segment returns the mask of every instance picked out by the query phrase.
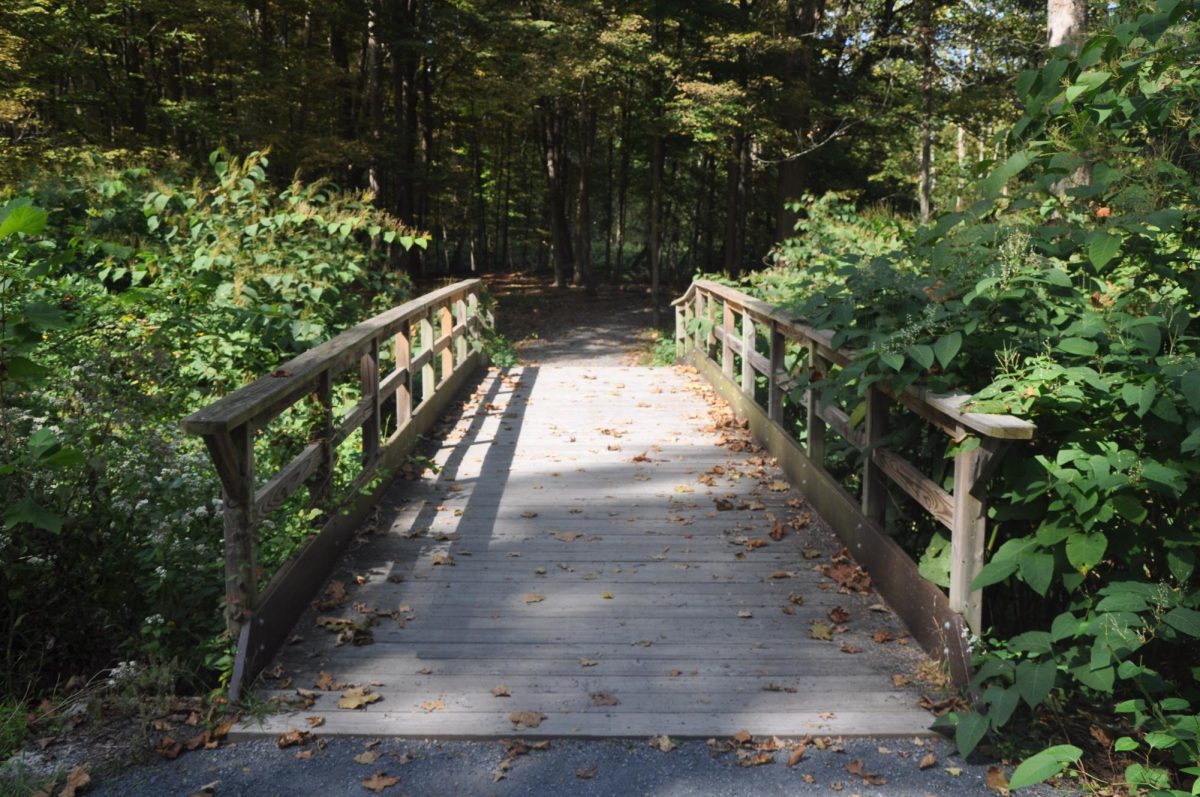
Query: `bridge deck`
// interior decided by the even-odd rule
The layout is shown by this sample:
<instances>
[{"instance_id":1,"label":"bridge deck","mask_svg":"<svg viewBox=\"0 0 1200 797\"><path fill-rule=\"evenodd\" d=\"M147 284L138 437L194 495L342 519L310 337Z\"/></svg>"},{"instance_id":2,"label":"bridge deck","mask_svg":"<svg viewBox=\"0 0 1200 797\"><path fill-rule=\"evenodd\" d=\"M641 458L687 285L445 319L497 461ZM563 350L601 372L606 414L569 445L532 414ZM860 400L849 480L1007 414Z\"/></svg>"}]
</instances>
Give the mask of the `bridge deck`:
<instances>
[{"instance_id":1,"label":"bridge deck","mask_svg":"<svg viewBox=\"0 0 1200 797\"><path fill-rule=\"evenodd\" d=\"M374 533L340 566L333 579L347 588L343 602L335 583L326 607L306 613L266 686L282 696L324 685L311 705L240 728L243 733L278 733L322 717L319 733L418 736L729 736L744 728L755 734L923 735L932 718L918 707L913 688L893 685L892 675L912 668L917 646L872 640L880 630L902 640L903 630L874 594L845 592L820 569L837 565L837 540L807 508L765 456L734 442L742 432L717 425L698 380L680 370L595 364L531 366L489 373L436 454L440 474L396 483L384 501ZM318 625L318 618L366 619L375 612L371 645L337 644L337 632ZM336 707L341 695L356 685L382 697L357 711ZM812 638L830 627L835 606L849 613L828 641ZM787 531L780 541L769 537L777 519Z\"/></svg>"}]
</instances>

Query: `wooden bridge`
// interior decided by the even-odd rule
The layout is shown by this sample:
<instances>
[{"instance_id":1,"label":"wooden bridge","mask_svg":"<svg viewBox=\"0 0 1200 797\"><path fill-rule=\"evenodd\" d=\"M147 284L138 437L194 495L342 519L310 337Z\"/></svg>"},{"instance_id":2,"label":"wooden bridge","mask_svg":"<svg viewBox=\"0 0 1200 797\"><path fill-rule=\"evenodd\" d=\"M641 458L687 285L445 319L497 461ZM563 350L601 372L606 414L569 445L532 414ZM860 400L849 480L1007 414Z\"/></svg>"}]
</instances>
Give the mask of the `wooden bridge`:
<instances>
[{"instance_id":1,"label":"wooden bridge","mask_svg":"<svg viewBox=\"0 0 1200 797\"><path fill-rule=\"evenodd\" d=\"M491 321L481 306L478 281L466 281L429 294L354 328L185 420L185 429L204 435L225 489L228 624L239 640L231 692L236 698L263 672L262 691L292 710L243 727L243 733L277 733L319 725L322 733L421 736L729 736L744 728L756 734L923 734L931 721L904 677L918 645L966 681L968 623L978 624L980 597L969 585L982 562L986 480L1008 441L1030 438L1033 426L1012 418L959 412L965 397L869 390L864 423L855 426L846 410L796 386L805 368L838 368L854 355L831 347L830 336L744 294L698 281L678 303L678 352L690 370L630 366L601 351L507 369L487 368L478 343ZM915 565L883 531L889 485L909 495L952 531L953 563L949 596L920 576ZM273 511L294 511L297 497L322 510L314 537L258 592L256 529ZM919 423L955 441L979 438L955 458L952 493L886 446L887 423ZM309 397L313 435L291 462L267 480L255 477L255 446L273 418ZM860 498L853 498L822 464L828 430L864 453ZM395 479L419 435L430 434L456 395L467 403L439 433L432 476ZM354 444L361 464L350 484L336 490L337 451ZM714 389L735 412L714 403ZM343 375L357 363L350 388Z\"/></svg>"}]
</instances>

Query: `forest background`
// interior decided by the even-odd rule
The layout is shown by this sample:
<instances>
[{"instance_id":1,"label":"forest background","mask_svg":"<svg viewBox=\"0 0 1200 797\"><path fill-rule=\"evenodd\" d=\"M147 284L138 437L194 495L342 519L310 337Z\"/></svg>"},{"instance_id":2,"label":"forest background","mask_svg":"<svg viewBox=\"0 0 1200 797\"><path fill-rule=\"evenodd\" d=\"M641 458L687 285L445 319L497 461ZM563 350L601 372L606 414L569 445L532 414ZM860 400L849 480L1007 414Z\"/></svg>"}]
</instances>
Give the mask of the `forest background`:
<instances>
[{"instance_id":1,"label":"forest background","mask_svg":"<svg viewBox=\"0 0 1200 797\"><path fill-rule=\"evenodd\" d=\"M964 751L1032 716L1034 738L1062 742L1032 761L1027 778L1079 765L1083 745L1099 749L1130 788L1197 793L1196 651L1200 614L1194 571L1200 436L1200 369L1196 364L1197 41L1195 3L1059 1L754 0L683 2L304 2L18 1L0 12L0 393L4 667L0 690L0 751L21 743L32 698L98 671L173 687L211 687L228 664L229 641L220 635L218 488L201 449L177 430L178 417L436 278L528 269L591 290L600 282L646 285L657 309L698 272L714 273L805 314L866 353L859 365L820 386L852 401L876 379L972 390L983 408L1023 414L1040 425L1036 446L1006 460L988 567L990 635L979 642L981 711L950 713ZM931 578L944 579L946 540L895 504L888 524ZM307 533L309 517L264 528L263 563L267 572ZM907 440L913 457L945 461L925 440Z\"/></svg>"}]
</instances>

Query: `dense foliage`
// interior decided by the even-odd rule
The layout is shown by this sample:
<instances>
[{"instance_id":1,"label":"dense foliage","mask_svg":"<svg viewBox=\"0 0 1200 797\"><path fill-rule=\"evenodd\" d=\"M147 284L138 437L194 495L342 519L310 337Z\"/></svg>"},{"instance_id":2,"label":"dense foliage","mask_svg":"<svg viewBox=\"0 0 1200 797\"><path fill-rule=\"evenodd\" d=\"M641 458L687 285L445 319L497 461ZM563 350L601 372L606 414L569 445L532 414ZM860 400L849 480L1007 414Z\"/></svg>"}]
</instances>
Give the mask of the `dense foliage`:
<instances>
[{"instance_id":1,"label":"dense foliage","mask_svg":"<svg viewBox=\"0 0 1200 797\"><path fill-rule=\"evenodd\" d=\"M221 533L219 487L202 446L179 431L179 417L274 367L279 361L409 295L407 280L389 267L389 242L406 249L417 240L410 231L371 205L369 197L340 193L326 185L295 183L280 191L265 183L266 158L255 154L240 162L217 152L206 177L189 180L162 162L152 169L99 155L81 155L59 172L42 174L0 210L0 544L0 626L5 634L2 693L20 696L45 686L45 679L92 672L121 660L179 665L181 673L199 675L220 663ZM308 530L300 517L264 527L263 564L268 573ZM261 451L267 468L283 452Z\"/></svg>"},{"instance_id":2,"label":"dense foliage","mask_svg":"<svg viewBox=\"0 0 1200 797\"><path fill-rule=\"evenodd\" d=\"M1200 524L1200 251L1197 100L1200 95L1200 27L1195 3L1168 1L1125 18L1088 39L1075 57L1062 52L1016 82L1025 111L1006 142L1012 154L976 185L978 197L968 208L911 233L884 218L863 216L835 196L809 203L803 233L778 248L776 267L753 278L755 290L838 332L834 342L864 351L854 364L817 386L832 398L858 395L878 379L975 392L975 410L1019 414L1039 426L1034 442L1008 452L1001 478L992 487L990 558L976 583L987 591L989 636L976 644L982 711L957 716L957 739L964 750L1028 713L1057 719L1047 734L1064 743L1030 759L1014 776L1014 786L1042 779L1078 759L1093 727L1114 738L1129 784L1159 794L1191 794L1200 772L1200 595L1195 571ZM941 534L895 509L890 524L935 578L948 551ZM1078 712L1103 707L1079 726ZM918 440L888 442L911 449Z\"/></svg>"}]
</instances>

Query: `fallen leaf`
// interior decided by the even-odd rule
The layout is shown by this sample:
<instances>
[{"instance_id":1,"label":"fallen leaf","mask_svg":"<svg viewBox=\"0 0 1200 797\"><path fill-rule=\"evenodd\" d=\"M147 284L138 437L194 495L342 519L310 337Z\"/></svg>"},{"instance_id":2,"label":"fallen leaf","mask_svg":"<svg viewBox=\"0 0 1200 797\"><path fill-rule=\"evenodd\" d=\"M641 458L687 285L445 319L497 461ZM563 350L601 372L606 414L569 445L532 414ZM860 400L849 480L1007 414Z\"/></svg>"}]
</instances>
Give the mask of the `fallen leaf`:
<instances>
[{"instance_id":1,"label":"fallen leaf","mask_svg":"<svg viewBox=\"0 0 1200 797\"><path fill-rule=\"evenodd\" d=\"M315 688L325 691L332 691L334 688L334 679L331 673L322 671L319 676L315 685Z\"/></svg>"},{"instance_id":2,"label":"fallen leaf","mask_svg":"<svg viewBox=\"0 0 1200 797\"><path fill-rule=\"evenodd\" d=\"M769 579L778 580L785 579L793 577L794 573L787 571L774 571L769 575Z\"/></svg>"},{"instance_id":3,"label":"fallen leaf","mask_svg":"<svg viewBox=\"0 0 1200 797\"><path fill-rule=\"evenodd\" d=\"M593 706L615 706L620 704L619 699L608 693L601 692L597 693L593 693L590 695Z\"/></svg>"},{"instance_id":4,"label":"fallen leaf","mask_svg":"<svg viewBox=\"0 0 1200 797\"><path fill-rule=\"evenodd\" d=\"M512 712L510 715L510 721L515 725L519 727L530 728L537 728L546 717L541 712L533 711L522 711L520 712Z\"/></svg>"},{"instance_id":5,"label":"fallen leaf","mask_svg":"<svg viewBox=\"0 0 1200 797\"><path fill-rule=\"evenodd\" d=\"M382 695L370 692L364 687L356 687L343 692L337 704L339 708L352 710L361 709L368 705L376 702L382 699Z\"/></svg>"},{"instance_id":6,"label":"fallen leaf","mask_svg":"<svg viewBox=\"0 0 1200 797\"><path fill-rule=\"evenodd\" d=\"M361 785L365 788L378 794L385 789L398 784L400 780L398 777L388 776L383 772L377 772L371 777L361 781Z\"/></svg>"},{"instance_id":7,"label":"fallen leaf","mask_svg":"<svg viewBox=\"0 0 1200 797\"><path fill-rule=\"evenodd\" d=\"M782 523L776 520L769 535L773 540L778 541L782 540L786 534L786 528Z\"/></svg>"},{"instance_id":8,"label":"fallen leaf","mask_svg":"<svg viewBox=\"0 0 1200 797\"><path fill-rule=\"evenodd\" d=\"M579 661L580 666L585 667L592 667L597 665L599 663L597 661L586 658L580 658Z\"/></svg>"},{"instance_id":9,"label":"fallen leaf","mask_svg":"<svg viewBox=\"0 0 1200 797\"><path fill-rule=\"evenodd\" d=\"M922 770L930 768L937 765L938 761L936 755L932 752L928 752L920 761L918 764L918 768Z\"/></svg>"},{"instance_id":10,"label":"fallen leaf","mask_svg":"<svg viewBox=\"0 0 1200 797\"><path fill-rule=\"evenodd\" d=\"M1008 779L1000 768L996 766L990 766L987 772L986 779L987 786L1001 795L1008 795L1010 792Z\"/></svg>"},{"instance_id":11,"label":"fallen leaf","mask_svg":"<svg viewBox=\"0 0 1200 797\"><path fill-rule=\"evenodd\" d=\"M750 741L752 737L748 730L742 729L733 735L733 740L739 744L745 744Z\"/></svg>"},{"instance_id":12,"label":"fallen leaf","mask_svg":"<svg viewBox=\"0 0 1200 797\"><path fill-rule=\"evenodd\" d=\"M311 760L315 751L312 749L308 749L304 750L298 751L294 754L294 758L298 760L305 760L303 761Z\"/></svg>"},{"instance_id":13,"label":"fallen leaf","mask_svg":"<svg viewBox=\"0 0 1200 797\"><path fill-rule=\"evenodd\" d=\"M437 552L432 555L431 562L433 566L453 566L455 563L453 558L449 553L441 552Z\"/></svg>"},{"instance_id":14,"label":"fallen leaf","mask_svg":"<svg viewBox=\"0 0 1200 797\"><path fill-rule=\"evenodd\" d=\"M793 746L790 751L786 766L790 768L799 763L806 753L807 747L805 743L801 742L794 745Z\"/></svg>"},{"instance_id":15,"label":"fallen leaf","mask_svg":"<svg viewBox=\"0 0 1200 797\"><path fill-rule=\"evenodd\" d=\"M168 760L176 759L183 750L182 744L176 741L170 736L164 736L159 742L154 751L160 756Z\"/></svg>"},{"instance_id":16,"label":"fallen leaf","mask_svg":"<svg viewBox=\"0 0 1200 797\"><path fill-rule=\"evenodd\" d=\"M277 744L278 748L283 749L294 746L302 746L307 745L314 737L310 732L297 729L291 729L277 739Z\"/></svg>"},{"instance_id":17,"label":"fallen leaf","mask_svg":"<svg viewBox=\"0 0 1200 797\"><path fill-rule=\"evenodd\" d=\"M946 773L953 777L959 777L962 773L962 769L958 767L947 767L943 769Z\"/></svg>"},{"instance_id":18,"label":"fallen leaf","mask_svg":"<svg viewBox=\"0 0 1200 797\"><path fill-rule=\"evenodd\" d=\"M801 552L802 557L805 559L810 560L818 558L821 556L821 551L814 549L803 549Z\"/></svg>"},{"instance_id":19,"label":"fallen leaf","mask_svg":"<svg viewBox=\"0 0 1200 797\"><path fill-rule=\"evenodd\" d=\"M774 762L774 753L765 751L738 750L738 765L745 767L755 766L769 764Z\"/></svg>"},{"instance_id":20,"label":"fallen leaf","mask_svg":"<svg viewBox=\"0 0 1200 797\"><path fill-rule=\"evenodd\" d=\"M797 594L789 594L788 599L789 602L794 605L803 605L805 601L804 596Z\"/></svg>"},{"instance_id":21,"label":"fallen leaf","mask_svg":"<svg viewBox=\"0 0 1200 797\"><path fill-rule=\"evenodd\" d=\"M419 704L419 708L426 713L442 710L445 708L445 701L440 699L424 701Z\"/></svg>"},{"instance_id":22,"label":"fallen leaf","mask_svg":"<svg viewBox=\"0 0 1200 797\"><path fill-rule=\"evenodd\" d=\"M743 619L753 618L753 612L748 610L742 610L737 612L737 617Z\"/></svg>"},{"instance_id":23,"label":"fallen leaf","mask_svg":"<svg viewBox=\"0 0 1200 797\"><path fill-rule=\"evenodd\" d=\"M665 753L673 750L679 745L666 735L659 735L651 738L648 745Z\"/></svg>"},{"instance_id":24,"label":"fallen leaf","mask_svg":"<svg viewBox=\"0 0 1200 797\"><path fill-rule=\"evenodd\" d=\"M504 684L499 684L491 689L491 693L496 697L510 697L511 693L508 686Z\"/></svg>"},{"instance_id":25,"label":"fallen leaf","mask_svg":"<svg viewBox=\"0 0 1200 797\"><path fill-rule=\"evenodd\" d=\"M877 643L883 644L893 640L893 634L890 632L885 630L883 631L879 631L872 635L872 639Z\"/></svg>"},{"instance_id":26,"label":"fallen leaf","mask_svg":"<svg viewBox=\"0 0 1200 797\"><path fill-rule=\"evenodd\" d=\"M745 546L747 550L754 550L769 545L768 539L760 538L752 538L745 541Z\"/></svg>"},{"instance_id":27,"label":"fallen leaf","mask_svg":"<svg viewBox=\"0 0 1200 797\"><path fill-rule=\"evenodd\" d=\"M522 518L531 519L537 517L539 513L532 511L525 511L521 513Z\"/></svg>"},{"instance_id":28,"label":"fallen leaf","mask_svg":"<svg viewBox=\"0 0 1200 797\"><path fill-rule=\"evenodd\" d=\"M196 792L192 793L189 797L211 797L216 794L216 788L220 782L219 780L202 785Z\"/></svg>"},{"instance_id":29,"label":"fallen leaf","mask_svg":"<svg viewBox=\"0 0 1200 797\"><path fill-rule=\"evenodd\" d=\"M769 485L768 489L773 492L785 492L789 490L790 486L787 482L779 480L774 480Z\"/></svg>"},{"instance_id":30,"label":"fallen leaf","mask_svg":"<svg viewBox=\"0 0 1200 797\"><path fill-rule=\"evenodd\" d=\"M674 489L675 493L686 494L695 493L694 488L689 485L685 484L680 484L675 487Z\"/></svg>"},{"instance_id":31,"label":"fallen leaf","mask_svg":"<svg viewBox=\"0 0 1200 797\"><path fill-rule=\"evenodd\" d=\"M537 593L527 593L521 596L522 601L527 604L538 603L544 601L545 596Z\"/></svg>"},{"instance_id":32,"label":"fallen leaf","mask_svg":"<svg viewBox=\"0 0 1200 797\"><path fill-rule=\"evenodd\" d=\"M810 628L810 637L815 640L832 641L832 637L831 628L823 623L819 622L813 622Z\"/></svg>"},{"instance_id":33,"label":"fallen leaf","mask_svg":"<svg viewBox=\"0 0 1200 797\"><path fill-rule=\"evenodd\" d=\"M85 789L91 784L91 780L88 770L88 763L83 763L72 769L68 774L66 782L59 792L58 797L75 797L81 790Z\"/></svg>"},{"instance_id":34,"label":"fallen leaf","mask_svg":"<svg viewBox=\"0 0 1200 797\"><path fill-rule=\"evenodd\" d=\"M364 765L369 765L374 763L379 759L380 754L374 750L367 750L354 757L354 762Z\"/></svg>"},{"instance_id":35,"label":"fallen leaf","mask_svg":"<svg viewBox=\"0 0 1200 797\"><path fill-rule=\"evenodd\" d=\"M848 654L856 654L861 652L861 648L858 647L845 642L843 642L840 647L841 652Z\"/></svg>"},{"instance_id":36,"label":"fallen leaf","mask_svg":"<svg viewBox=\"0 0 1200 797\"><path fill-rule=\"evenodd\" d=\"M593 766L589 768L581 768L576 770L576 777L585 780L594 778L598 772L598 766Z\"/></svg>"},{"instance_id":37,"label":"fallen leaf","mask_svg":"<svg viewBox=\"0 0 1200 797\"><path fill-rule=\"evenodd\" d=\"M842 624L849 620L850 616L849 612L841 606L835 606L829 613L829 617L832 622L836 624Z\"/></svg>"},{"instance_id":38,"label":"fallen leaf","mask_svg":"<svg viewBox=\"0 0 1200 797\"><path fill-rule=\"evenodd\" d=\"M911 683L911 679L907 676L902 674L895 674L891 676L891 680L894 686L899 687L905 686Z\"/></svg>"},{"instance_id":39,"label":"fallen leaf","mask_svg":"<svg viewBox=\"0 0 1200 797\"><path fill-rule=\"evenodd\" d=\"M612 600L614 596L612 592L605 592L601 594L600 598L607 600Z\"/></svg>"},{"instance_id":40,"label":"fallen leaf","mask_svg":"<svg viewBox=\"0 0 1200 797\"><path fill-rule=\"evenodd\" d=\"M551 532L554 538L564 542L571 542L583 536L583 534L576 532Z\"/></svg>"}]
</instances>

